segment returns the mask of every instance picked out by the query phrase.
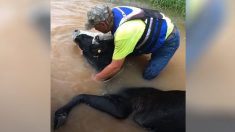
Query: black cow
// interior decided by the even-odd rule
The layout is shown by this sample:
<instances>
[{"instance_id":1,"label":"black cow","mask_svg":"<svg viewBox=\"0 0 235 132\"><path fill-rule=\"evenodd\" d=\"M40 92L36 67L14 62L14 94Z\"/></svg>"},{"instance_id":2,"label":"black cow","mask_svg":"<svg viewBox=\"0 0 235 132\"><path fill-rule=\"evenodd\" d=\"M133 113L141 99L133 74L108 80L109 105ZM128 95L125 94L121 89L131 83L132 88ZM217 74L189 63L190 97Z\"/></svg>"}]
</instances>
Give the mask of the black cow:
<instances>
[{"instance_id":1,"label":"black cow","mask_svg":"<svg viewBox=\"0 0 235 132\"><path fill-rule=\"evenodd\" d=\"M107 94L102 96L83 94L76 96L69 102L67 104L60 108L55 112L54 123L54 128L56 129L63 125L72 109L76 106L82 103L89 105L89 106L106 113L118 119L125 119L130 116L136 123L145 128L149 131L154 132L185 132L185 91L162 91L152 88L142 88L126 88L115 94Z\"/></svg>"},{"instance_id":2,"label":"black cow","mask_svg":"<svg viewBox=\"0 0 235 132\"><path fill-rule=\"evenodd\" d=\"M87 104L92 107L96 109L111 115L112 116L119 119L125 119L131 117L136 123L150 131L155 132L185 132L185 91L164 91L158 90L154 88L140 87L142 88L125 88L118 92L114 94L107 94L102 96L94 95L82 94L75 97L69 102L65 105L56 111L54 117L54 129L61 127L65 122L71 110L76 106L82 103ZM107 65L111 62L112 58L113 49L114 49L113 39L99 40L99 38L95 38L94 40L92 36L84 34L80 34L76 29L74 40L78 46L82 49L84 57L87 59L90 64L98 70L101 70ZM92 40L97 42L96 44L92 44Z\"/></svg>"}]
</instances>

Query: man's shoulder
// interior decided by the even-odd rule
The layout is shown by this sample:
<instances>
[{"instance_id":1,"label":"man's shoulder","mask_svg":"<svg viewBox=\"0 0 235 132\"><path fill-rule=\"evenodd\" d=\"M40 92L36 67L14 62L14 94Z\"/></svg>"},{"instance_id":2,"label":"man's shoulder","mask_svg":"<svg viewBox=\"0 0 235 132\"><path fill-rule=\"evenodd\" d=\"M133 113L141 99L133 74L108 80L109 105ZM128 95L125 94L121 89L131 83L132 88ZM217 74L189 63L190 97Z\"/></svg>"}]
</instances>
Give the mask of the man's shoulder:
<instances>
[{"instance_id":1,"label":"man's shoulder","mask_svg":"<svg viewBox=\"0 0 235 132\"><path fill-rule=\"evenodd\" d=\"M142 20L138 19L134 20L132 20L125 22L117 28L116 34L120 34L123 35L127 34L134 33L139 30L144 30L146 25L145 24Z\"/></svg>"},{"instance_id":2,"label":"man's shoulder","mask_svg":"<svg viewBox=\"0 0 235 132\"><path fill-rule=\"evenodd\" d=\"M125 22L121 25L119 26L122 27L132 27L139 28L135 26L141 26L139 27L145 26L145 24L143 20L139 19L133 19L135 20L130 20Z\"/></svg>"}]
</instances>

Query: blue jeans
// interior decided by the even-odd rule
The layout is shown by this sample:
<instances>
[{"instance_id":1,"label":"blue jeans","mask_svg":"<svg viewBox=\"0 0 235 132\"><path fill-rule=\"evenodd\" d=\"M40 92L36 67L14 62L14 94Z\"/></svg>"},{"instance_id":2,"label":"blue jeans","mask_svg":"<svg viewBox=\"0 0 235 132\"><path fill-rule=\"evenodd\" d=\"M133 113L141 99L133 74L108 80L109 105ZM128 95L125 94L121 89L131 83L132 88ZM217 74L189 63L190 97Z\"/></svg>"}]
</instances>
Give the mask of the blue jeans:
<instances>
[{"instance_id":1,"label":"blue jeans","mask_svg":"<svg viewBox=\"0 0 235 132\"><path fill-rule=\"evenodd\" d=\"M168 63L170 59L171 59L175 52L178 48L179 47L180 37L178 29L176 28L169 36L163 45L158 49L154 52L152 53L151 58L148 65L147 66L143 73L143 78L147 80L150 80L154 78L159 75L159 74L165 67Z\"/></svg>"}]
</instances>

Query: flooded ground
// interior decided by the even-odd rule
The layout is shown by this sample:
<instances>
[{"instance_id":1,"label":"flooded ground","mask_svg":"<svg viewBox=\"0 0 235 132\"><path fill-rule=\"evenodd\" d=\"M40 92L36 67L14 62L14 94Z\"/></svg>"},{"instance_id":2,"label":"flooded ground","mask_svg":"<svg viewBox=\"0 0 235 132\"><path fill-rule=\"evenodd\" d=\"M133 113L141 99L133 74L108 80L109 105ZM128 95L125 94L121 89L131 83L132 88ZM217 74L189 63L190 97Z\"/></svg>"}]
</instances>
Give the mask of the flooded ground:
<instances>
[{"instance_id":1,"label":"flooded ground","mask_svg":"<svg viewBox=\"0 0 235 132\"><path fill-rule=\"evenodd\" d=\"M149 57L143 56L136 58L129 58L125 64L123 71L108 82L97 82L92 80L91 77L95 72L91 67L84 59L80 51L73 42L71 35L74 29L79 29L84 30L84 25L86 21L86 14L87 10L95 5L105 3L112 7L116 5L102 0L51 0L51 106L52 117L56 109L68 102L73 96L83 93L96 94L101 94L115 91L123 87L149 86L164 90L173 90L171 89L185 90L185 36L184 19L177 17L172 17L177 26L179 27L181 35L181 40L180 47L168 65L157 78L151 81L147 81L142 78L142 73ZM145 130L141 128L130 120L117 120L108 115L93 109L86 105L82 105L73 110L70 115L66 125L59 129L58 132L73 132L77 131L86 132L140 132L144 132ZM125 5L136 5L136 3L129 2ZM146 4L141 6L147 6ZM167 15L171 17L168 13Z\"/></svg>"}]
</instances>

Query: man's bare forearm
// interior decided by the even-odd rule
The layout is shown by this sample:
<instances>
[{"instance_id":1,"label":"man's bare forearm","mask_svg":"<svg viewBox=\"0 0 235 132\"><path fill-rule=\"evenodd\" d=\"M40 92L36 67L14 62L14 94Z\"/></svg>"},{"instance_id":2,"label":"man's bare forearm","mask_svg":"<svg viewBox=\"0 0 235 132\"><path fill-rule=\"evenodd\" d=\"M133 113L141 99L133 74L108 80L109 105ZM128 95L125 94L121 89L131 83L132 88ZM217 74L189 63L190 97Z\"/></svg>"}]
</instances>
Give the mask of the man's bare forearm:
<instances>
[{"instance_id":1,"label":"man's bare forearm","mask_svg":"<svg viewBox=\"0 0 235 132\"><path fill-rule=\"evenodd\" d=\"M116 74L120 69L119 67L113 67L108 65L108 66L103 69L100 73L96 74L95 78L97 79L95 80L105 80L110 77Z\"/></svg>"},{"instance_id":2,"label":"man's bare forearm","mask_svg":"<svg viewBox=\"0 0 235 132\"><path fill-rule=\"evenodd\" d=\"M100 73L96 74L95 79L98 80L105 80L110 77L116 74L121 68L124 62L125 58L123 59L117 60L113 60L108 66L103 69Z\"/></svg>"}]
</instances>

